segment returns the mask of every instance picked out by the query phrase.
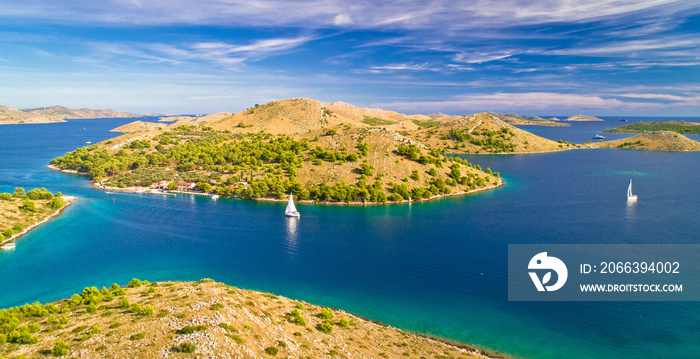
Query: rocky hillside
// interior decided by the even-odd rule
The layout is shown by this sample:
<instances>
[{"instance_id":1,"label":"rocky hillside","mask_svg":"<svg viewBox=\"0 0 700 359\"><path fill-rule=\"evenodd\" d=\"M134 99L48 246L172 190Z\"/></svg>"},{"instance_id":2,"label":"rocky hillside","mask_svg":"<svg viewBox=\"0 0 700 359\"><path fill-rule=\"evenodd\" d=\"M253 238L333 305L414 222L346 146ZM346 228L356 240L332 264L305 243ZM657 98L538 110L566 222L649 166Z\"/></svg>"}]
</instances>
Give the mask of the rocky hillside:
<instances>
[{"instance_id":1,"label":"rocky hillside","mask_svg":"<svg viewBox=\"0 0 700 359\"><path fill-rule=\"evenodd\" d=\"M7 106L0 106L0 124L42 123L59 122L65 122L65 119L98 118L138 117L138 115L125 112L120 112L108 109L107 110L89 109L73 109L63 106L54 106L42 108L26 109L20 110Z\"/></svg>"},{"instance_id":2,"label":"rocky hillside","mask_svg":"<svg viewBox=\"0 0 700 359\"><path fill-rule=\"evenodd\" d=\"M676 151L680 152L695 151L700 151L700 143L678 133L670 131L657 131L653 132L649 132L622 139L595 143L584 145L593 148L610 148L633 149L661 151Z\"/></svg>"},{"instance_id":3,"label":"rocky hillside","mask_svg":"<svg viewBox=\"0 0 700 359\"><path fill-rule=\"evenodd\" d=\"M88 288L66 300L44 305L37 303L0 311L0 319L6 334L0 334L0 356L7 358L61 356L76 358L382 358L487 358L477 350L440 341L373 322L340 310L327 308L271 294L236 288L211 281L150 283L134 279L126 289L115 284L109 289Z\"/></svg>"}]
</instances>

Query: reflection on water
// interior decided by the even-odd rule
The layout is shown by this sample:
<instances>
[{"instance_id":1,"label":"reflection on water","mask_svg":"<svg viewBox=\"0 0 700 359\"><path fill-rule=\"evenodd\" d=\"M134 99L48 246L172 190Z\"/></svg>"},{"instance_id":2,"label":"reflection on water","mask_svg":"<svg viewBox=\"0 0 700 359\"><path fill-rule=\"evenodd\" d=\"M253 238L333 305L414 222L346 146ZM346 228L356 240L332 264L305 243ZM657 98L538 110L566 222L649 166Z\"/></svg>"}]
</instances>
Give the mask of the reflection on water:
<instances>
[{"instance_id":1,"label":"reflection on water","mask_svg":"<svg viewBox=\"0 0 700 359\"><path fill-rule=\"evenodd\" d=\"M630 201L628 200L627 202L625 214L627 219L630 220L634 219L636 204L637 206L637 201Z\"/></svg>"},{"instance_id":2,"label":"reflection on water","mask_svg":"<svg viewBox=\"0 0 700 359\"><path fill-rule=\"evenodd\" d=\"M285 216L286 229L285 244L285 251L290 254L295 255L298 243L298 223L301 219L298 217L289 217Z\"/></svg>"}]
</instances>

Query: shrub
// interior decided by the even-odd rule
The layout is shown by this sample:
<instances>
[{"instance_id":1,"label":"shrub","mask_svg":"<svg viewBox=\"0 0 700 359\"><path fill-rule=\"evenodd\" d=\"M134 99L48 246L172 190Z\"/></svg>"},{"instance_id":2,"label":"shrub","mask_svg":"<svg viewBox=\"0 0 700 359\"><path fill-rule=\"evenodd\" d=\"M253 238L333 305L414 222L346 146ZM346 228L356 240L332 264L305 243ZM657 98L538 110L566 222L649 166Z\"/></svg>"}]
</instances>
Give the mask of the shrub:
<instances>
[{"instance_id":1,"label":"shrub","mask_svg":"<svg viewBox=\"0 0 700 359\"><path fill-rule=\"evenodd\" d=\"M223 304L219 303L214 303L216 304L212 304L209 308L211 310L218 311L218 310L223 308L224 306Z\"/></svg>"},{"instance_id":2,"label":"shrub","mask_svg":"<svg viewBox=\"0 0 700 359\"><path fill-rule=\"evenodd\" d=\"M137 303L136 303L131 306L130 311L133 313L138 313L142 312L142 307Z\"/></svg>"},{"instance_id":3,"label":"shrub","mask_svg":"<svg viewBox=\"0 0 700 359\"><path fill-rule=\"evenodd\" d=\"M333 323L329 320L327 319L323 322L317 325L317 329L322 332L328 334L329 334L332 332L333 328Z\"/></svg>"},{"instance_id":4,"label":"shrub","mask_svg":"<svg viewBox=\"0 0 700 359\"><path fill-rule=\"evenodd\" d=\"M59 319L59 323L63 325L67 324L69 320L68 319L65 315L62 315Z\"/></svg>"},{"instance_id":5,"label":"shrub","mask_svg":"<svg viewBox=\"0 0 700 359\"><path fill-rule=\"evenodd\" d=\"M139 286L143 285L143 282L141 280L134 278L129 282L128 287L131 288L139 287Z\"/></svg>"},{"instance_id":6,"label":"shrub","mask_svg":"<svg viewBox=\"0 0 700 359\"><path fill-rule=\"evenodd\" d=\"M125 293L127 292L116 283L113 283L110 289L115 296L119 296L127 294Z\"/></svg>"},{"instance_id":7,"label":"shrub","mask_svg":"<svg viewBox=\"0 0 700 359\"><path fill-rule=\"evenodd\" d=\"M184 327L178 332L181 334L189 334L193 333L197 331L202 331L207 329L207 326L203 325L193 326L188 325Z\"/></svg>"},{"instance_id":8,"label":"shrub","mask_svg":"<svg viewBox=\"0 0 700 359\"><path fill-rule=\"evenodd\" d=\"M277 348L273 347L268 347L266 348L265 349L265 353L268 353L266 354L274 356L276 355L280 352L279 351Z\"/></svg>"},{"instance_id":9,"label":"shrub","mask_svg":"<svg viewBox=\"0 0 700 359\"><path fill-rule=\"evenodd\" d=\"M119 302L119 308L123 309L127 309L130 307L130 303L128 299L129 298L122 298Z\"/></svg>"},{"instance_id":10,"label":"shrub","mask_svg":"<svg viewBox=\"0 0 700 359\"><path fill-rule=\"evenodd\" d=\"M151 305L147 305L143 310L143 314L146 316L150 316L154 314L154 307Z\"/></svg>"},{"instance_id":11,"label":"shrub","mask_svg":"<svg viewBox=\"0 0 700 359\"><path fill-rule=\"evenodd\" d=\"M89 335L90 334L99 334L101 330L100 326L98 325L93 325L90 329Z\"/></svg>"},{"instance_id":12,"label":"shrub","mask_svg":"<svg viewBox=\"0 0 700 359\"><path fill-rule=\"evenodd\" d=\"M52 349L51 348L51 353L56 356L62 356L67 354L69 349L68 345L62 340L58 340L54 345Z\"/></svg>"},{"instance_id":13,"label":"shrub","mask_svg":"<svg viewBox=\"0 0 700 359\"><path fill-rule=\"evenodd\" d=\"M194 352L196 348L195 344L189 342L185 342L181 344L179 348L179 351L183 353L192 353Z\"/></svg>"},{"instance_id":14,"label":"shrub","mask_svg":"<svg viewBox=\"0 0 700 359\"><path fill-rule=\"evenodd\" d=\"M22 225L20 223L18 223L16 224L11 228L16 232L20 232L24 229Z\"/></svg>"},{"instance_id":15,"label":"shrub","mask_svg":"<svg viewBox=\"0 0 700 359\"><path fill-rule=\"evenodd\" d=\"M143 333L139 333L132 335L130 338L130 340L134 341L143 339L145 336L145 334Z\"/></svg>"},{"instance_id":16,"label":"shrub","mask_svg":"<svg viewBox=\"0 0 700 359\"><path fill-rule=\"evenodd\" d=\"M338 324L339 326L344 327L349 327L350 323L348 319L346 318L341 318Z\"/></svg>"},{"instance_id":17,"label":"shrub","mask_svg":"<svg viewBox=\"0 0 700 359\"><path fill-rule=\"evenodd\" d=\"M90 313L95 313L97 309L97 307L93 304L89 304L86 309L87 312Z\"/></svg>"}]
</instances>

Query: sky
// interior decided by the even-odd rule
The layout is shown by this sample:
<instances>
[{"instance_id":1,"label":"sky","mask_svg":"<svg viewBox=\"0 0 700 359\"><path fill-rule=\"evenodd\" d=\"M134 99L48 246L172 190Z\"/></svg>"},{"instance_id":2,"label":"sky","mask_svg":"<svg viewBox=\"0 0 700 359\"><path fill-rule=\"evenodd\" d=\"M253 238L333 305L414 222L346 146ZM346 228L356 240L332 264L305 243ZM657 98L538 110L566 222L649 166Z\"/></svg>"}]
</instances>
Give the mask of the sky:
<instances>
[{"instance_id":1,"label":"sky","mask_svg":"<svg viewBox=\"0 0 700 359\"><path fill-rule=\"evenodd\" d=\"M241 111L258 103L293 97L309 97L324 102L342 101L361 107L374 107L406 113L431 113L464 114L492 111L542 115L657 116L700 116L700 2L696 0L450 0L347 1L333 0L286 1L276 0L0 0L0 104L22 109L60 104L78 108L106 108L141 113L187 114Z\"/></svg>"}]
</instances>

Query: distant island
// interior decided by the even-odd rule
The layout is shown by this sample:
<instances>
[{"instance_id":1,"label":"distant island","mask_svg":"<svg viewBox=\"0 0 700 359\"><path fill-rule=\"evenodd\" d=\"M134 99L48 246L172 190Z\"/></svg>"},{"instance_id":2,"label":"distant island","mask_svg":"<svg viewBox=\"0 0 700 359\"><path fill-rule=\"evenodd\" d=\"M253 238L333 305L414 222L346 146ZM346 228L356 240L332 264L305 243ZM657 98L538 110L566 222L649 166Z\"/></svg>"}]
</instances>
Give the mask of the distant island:
<instances>
[{"instance_id":1,"label":"distant island","mask_svg":"<svg viewBox=\"0 0 700 359\"><path fill-rule=\"evenodd\" d=\"M671 131L683 134L700 134L700 123L682 121L678 120L677 121L661 122L656 122L650 121L620 126L616 128L603 131L601 132L614 133L639 133L653 131Z\"/></svg>"},{"instance_id":2,"label":"distant island","mask_svg":"<svg viewBox=\"0 0 700 359\"><path fill-rule=\"evenodd\" d=\"M75 197L63 196L60 192L55 195L44 188L37 188L25 193L25 188L17 187L13 193L0 193L0 245L4 245L9 242L13 241L33 228L47 221L58 213L75 199Z\"/></svg>"},{"instance_id":3,"label":"distant island","mask_svg":"<svg viewBox=\"0 0 700 359\"><path fill-rule=\"evenodd\" d=\"M132 113L121 112L108 109L104 110L94 109L73 109L63 106L54 106L41 108L25 109L20 110L7 106L0 106L0 124L18 124L41 123L63 122L67 119L102 118L135 117L140 116Z\"/></svg>"},{"instance_id":4,"label":"distant island","mask_svg":"<svg viewBox=\"0 0 700 359\"><path fill-rule=\"evenodd\" d=\"M432 357L469 358L489 359L487 355L477 349L405 331L362 318L344 311L315 305L271 294L233 287L206 279L196 282L168 282L154 283L133 279L126 288L114 283L110 288L89 287L67 299L44 305L37 303L1 310L4 333L0 333L0 355L7 358L57 356L81 356L89 354L90 358L154 358L164 356L213 358L218 357L253 358L292 357L296 358L347 357L374 358Z\"/></svg>"},{"instance_id":5,"label":"distant island","mask_svg":"<svg viewBox=\"0 0 700 359\"><path fill-rule=\"evenodd\" d=\"M495 112L490 112L488 113L498 118L503 121L513 125L526 125L549 126L568 127L572 125L565 123L558 122L561 121L557 118L544 119L538 116L528 115L521 115L513 113L502 114Z\"/></svg>"},{"instance_id":6,"label":"distant island","mask_svg":"<svg viewBox=\"0 0 700 359\"><path fill-rule=\"evenodd\" d=\"M568 122L577 121L581 122L590 121L605 121L601 119L593 116L575 115L562 120L563 121L570 121Z\"/></svg>"}]
</instances>

